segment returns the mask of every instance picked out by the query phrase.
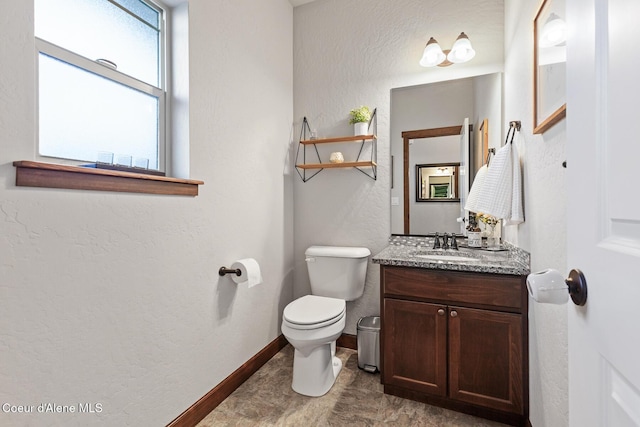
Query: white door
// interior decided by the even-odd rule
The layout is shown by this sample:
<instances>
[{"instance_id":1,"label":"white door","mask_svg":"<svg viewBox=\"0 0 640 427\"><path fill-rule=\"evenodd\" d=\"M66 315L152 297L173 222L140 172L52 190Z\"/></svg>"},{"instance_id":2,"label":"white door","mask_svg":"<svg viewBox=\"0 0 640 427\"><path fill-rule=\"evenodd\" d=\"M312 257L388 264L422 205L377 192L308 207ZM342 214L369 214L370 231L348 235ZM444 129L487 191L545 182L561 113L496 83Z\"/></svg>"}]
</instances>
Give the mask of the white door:
<instances>
[{"instance_id":1,"label":"white door","mask_svg":"<svg viewBox=\"0 0 640 427\"><path fill-rule=\"evenodd\" d=\"M466 236L466 221L468 217L468 211L465 210L465 207L469 191L469 160L470 142L469 119L465 117L462 127L460 137L460 162L458 186L458 191L460 202L460 217L458 218L461 228L461 233Z\"/></svg>"},{"instance_id":2,"label":"white door","mask_svg":"<svg viewBox=\"0 0 640 427\"><path fill-rule=\"evenodd\" d=\"M568 267L582 270L588 284L588 300L583 307L569 306L569 418L571 427L605 426L610 427L640 426L640 197L638 172L640 163L640 135L637 128L640 117L640 50L636 48L640 37L640 0L567 0L567 13L569 32L567 66L567 105L568 249Z\"/></svg>"}]
</instances>

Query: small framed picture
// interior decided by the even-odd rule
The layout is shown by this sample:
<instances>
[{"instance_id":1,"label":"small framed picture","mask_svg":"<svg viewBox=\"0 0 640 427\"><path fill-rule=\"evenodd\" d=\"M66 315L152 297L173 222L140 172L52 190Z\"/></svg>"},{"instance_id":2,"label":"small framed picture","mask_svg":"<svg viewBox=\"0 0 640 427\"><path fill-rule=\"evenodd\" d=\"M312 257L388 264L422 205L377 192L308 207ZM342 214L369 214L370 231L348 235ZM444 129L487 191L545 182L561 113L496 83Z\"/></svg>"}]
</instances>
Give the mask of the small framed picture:
<instances>
[{"instance_id":1,"label":"small framed picture","mask_svg":"<svg viewBox=\"0 0 640 427\"><path fill-rule=\"evenodd\" d=\"M544 0L541 5L534 19L534 101L533 109L534 119L534 133L540 135L566 117L566 48L567 28L565 18L565 0Z\"/></svg>"}]
</instances>

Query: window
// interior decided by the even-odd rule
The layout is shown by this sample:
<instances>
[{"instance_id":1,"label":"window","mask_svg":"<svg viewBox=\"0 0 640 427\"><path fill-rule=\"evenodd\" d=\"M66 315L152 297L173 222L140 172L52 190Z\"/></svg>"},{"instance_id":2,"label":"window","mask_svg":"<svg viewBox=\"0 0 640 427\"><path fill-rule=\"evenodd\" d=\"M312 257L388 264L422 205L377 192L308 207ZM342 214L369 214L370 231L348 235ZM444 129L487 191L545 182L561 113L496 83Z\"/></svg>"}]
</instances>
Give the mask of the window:
<instances>
[{"instance_id":1,"label":"window","mask_svg":"<svg viewBox=\"0 0 640 427\"><path fill-rule=\"evenodd\" d=\"M44 156L94 162L100 152L111 152L116 156L142 160L148 159L148 168L165 170L166 83L165 46L165 11L155 4L141 0L35 0L35 31L38 54L38 148L40 155Z\"/></svg>"}]
</instances>

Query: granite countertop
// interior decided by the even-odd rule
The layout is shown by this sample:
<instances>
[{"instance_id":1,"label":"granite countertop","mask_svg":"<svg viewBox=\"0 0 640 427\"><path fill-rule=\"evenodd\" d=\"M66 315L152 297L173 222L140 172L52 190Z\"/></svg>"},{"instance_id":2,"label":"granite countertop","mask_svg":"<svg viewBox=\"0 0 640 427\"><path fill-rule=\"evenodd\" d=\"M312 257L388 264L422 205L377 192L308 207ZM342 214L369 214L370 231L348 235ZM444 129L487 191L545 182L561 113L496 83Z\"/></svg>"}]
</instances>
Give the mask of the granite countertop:
<instances>
[{"instance_id":1,"label":"granite countertop","mask_svg":"<svg viewBox=\"0 0 640 427\"><path fill-rule=\"evenodd\" d=\"M467 239L459 238L459 250L432 249L433 245L433 237L392 235L388 246L372 258L373 262L382 265L412 267L431 269L514 275L528 275L530 271L530 257L529 253L507 242L503 242L500 250L493 250L470 248L464 247Z\"/></svg>"}]
</instances>

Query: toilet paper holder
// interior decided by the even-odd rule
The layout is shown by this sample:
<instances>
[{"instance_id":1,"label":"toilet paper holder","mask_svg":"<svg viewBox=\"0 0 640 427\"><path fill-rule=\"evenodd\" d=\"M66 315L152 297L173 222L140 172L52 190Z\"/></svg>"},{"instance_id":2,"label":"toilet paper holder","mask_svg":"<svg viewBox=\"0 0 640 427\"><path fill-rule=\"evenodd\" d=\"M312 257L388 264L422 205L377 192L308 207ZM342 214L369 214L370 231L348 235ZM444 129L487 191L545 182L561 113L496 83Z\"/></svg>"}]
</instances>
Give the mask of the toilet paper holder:
<instances>
[{"instance_id":1,"label":"toilet paper holder","mask_svg":"<svg viewBox=\"0 0 640 427\"><path fill-rule=\"evenodd\" d=\"M227 268L223 266L219 270L219 276L224 276L227 274L234 274L237 276L241 276L242 274L241 270L239 269L235 269Z\"/></svg>"},{"instance_id":2,"label":"toilet paper holder","mask_svg":"<svg viewBox=\"0 0 640 427\"><path fill-rule=\"evenodd\" d=\"M559 281L563 280L567 287L567 290L574 304L581 306L585 305L587 298L587 284L585 276L580 270L576 269L571 270L567 279L562 279L562 275L556 270L552 269L548 269L541 272L532 274L527 277L527 285L532 296L530 279L536 276L536 285L541 289L548 286L547 290L553 289L554 283L558 283ZM560 289L556 287L555 289Z\"/></svg>"}]
</instances>

